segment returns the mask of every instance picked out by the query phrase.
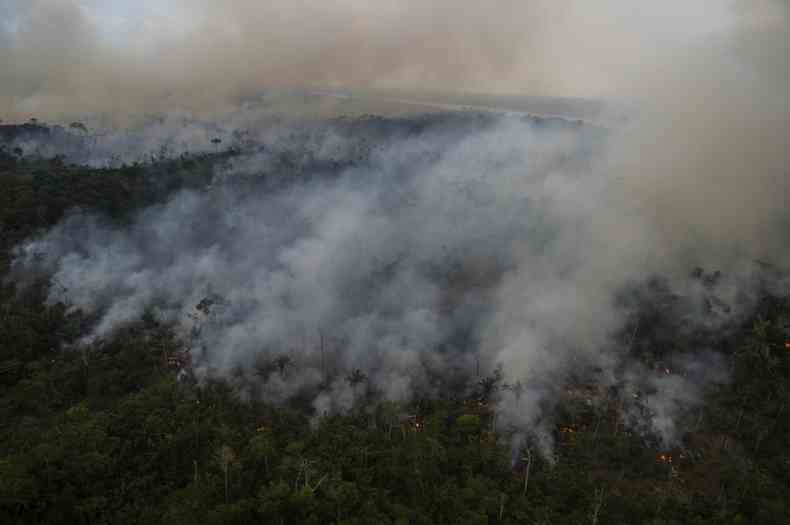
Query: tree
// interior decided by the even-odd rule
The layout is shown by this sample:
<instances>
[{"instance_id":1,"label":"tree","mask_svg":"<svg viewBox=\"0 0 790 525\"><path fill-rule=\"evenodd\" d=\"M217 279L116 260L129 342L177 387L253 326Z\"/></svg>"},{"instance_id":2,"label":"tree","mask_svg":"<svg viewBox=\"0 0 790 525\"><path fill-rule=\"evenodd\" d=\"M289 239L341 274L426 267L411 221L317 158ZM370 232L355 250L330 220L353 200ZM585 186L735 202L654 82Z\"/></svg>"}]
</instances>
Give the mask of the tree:
<instances>
[{"instance_id":1,"label":"tree","mask_svg":"<svg viewBox=\"0 0 790 525\"><path fill-rule=\"evenodd\" d=\"M360 491L355 483L334 479L325 490L327 498L331 501L334 507L334 517L337 523L342 523L344 516L350 514L360 504Z\"/></svg>"},{"instance_id":2,"label":"tree","mask_svg":"<svg viewBox=\"0 0 790 525\"><path fill-rule=\"evenodd\" d=\"M254 459L263 459L266 473L268 474L270 469L269 464L269 458L272 457L275 451L275 444L270 430L266 429L258 429L258 432L249 441L249 447Z\"/></svg>"},{"instance_id":3,"label":"tree","mask_svg":"<svg viewBox=\"0 0 790 525\"><path fill-rule=\"evenodd\" d=\"M526 462L524 472L524 480L522 496L526 496L527 492L533 456L531 447L527 447L524 452L521 459Z\"/></svg>"},{"instance_id":4,"label":"tree","mask_svg":"<svg viewBox=\"0 0 790 525\"><path fill-rule=\"evenodd\" d=\"M378 406L383 416L387 429L387 439L391 441L392 431L394 427L398 422L400 420L398 419L401 412L401 408L400 404L394 401L384 401Z\"/></svg>"},{"instance_id":5,"label":"tree","mask_svg":"<svg viewBox=\"0 0 790 525\"><path fill-rule=\"evenodd\" d=\"M224 487L225 503L228 504L229 500L229 472L231 464L236 461L236 455L233 449L226 445L222 445L217 453L217 460L223 471L224 477Z\"/></svg>"},{"instance_id":6,"label":"tree","mask_svg":"<svg viewBox=\"0 0 790 525\"><path fill-rule=\"evenodd\" d=\"M487 403L492 397L498 389L504 377L504 374L501 367L497 367L492 375L481 378L478 382L477 387L477 392L478 400L483 403Z\"/></svg>"},{"instance_id":7,"label":"tree","mask_svg":"<svg viewBox=\"0 0 790 525\"><path fill-rule=\"evenodd\" d=\"M293 361L291 357L287 355L281 355L274 359L274 364L278 370L281 377L285 377L287 369L293 366Z\"/></svg>"},{"instance_id":8,"label":"tree","mask_svg":"<svg viewBox=\"0 0 790 525\"><path fill-rule=\"evenodd\" d=\"M597 525L599 519L601 508L602 508L605 496L605 488L601 487L595 489L594 497L593 506L591 514L591 525Z\"/></svg>"},{"instance_id":9,"label":"tree","mask_svg":"<svg viewBox=\"0 0 790 525\"><path fill-rule=\"evenodd\" d=\"M481 421L480 416L473 414L465 414L460 416L456 420L456 427L462 435L470 438L474 435L479 433L481 428Z\"/></svg>"},{"instance_id":10,"label":"tree","mask_svg":"<svg viewBox=\"0 0 790 525\"><path fill-rule=\"evenodd\" d=\"M359 369L354 369L346 378L346 380L352 388L352 389L356 389L356 387L367 380L367 376Z\"/></svg>"},{"instance_id":11,"label":"tree","mask_svg":"<svg viewBox=\"0 0 790 525\"><path fill-rule=\"evenodd\" d=\"M515 396L516 400L520 400L525 390L523 383L519 380L512 384L504 384L502 389L509 390Z\"/></svg>"}]
</instances>

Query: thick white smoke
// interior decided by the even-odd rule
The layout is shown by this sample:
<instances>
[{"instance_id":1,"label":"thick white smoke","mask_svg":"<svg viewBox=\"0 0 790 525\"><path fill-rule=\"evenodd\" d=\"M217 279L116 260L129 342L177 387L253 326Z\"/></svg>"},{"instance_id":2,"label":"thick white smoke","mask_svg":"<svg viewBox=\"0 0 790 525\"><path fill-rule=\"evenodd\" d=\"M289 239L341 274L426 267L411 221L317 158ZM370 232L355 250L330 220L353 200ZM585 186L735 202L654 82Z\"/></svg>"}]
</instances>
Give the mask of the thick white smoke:
<instances>
[{"instance_id":1,"label":"thick white smoke","mask_svg":"<svg viewBox=\"0 0 790 525\"><path fill-rule=\"evenodd\" d=\"M616 376L651 386L652 430L671 440L676 413L700 400L700 376L656 379L629 362L614 338L631 320L614 299L623 288L653 275L665 275L672 290L694 299L705 293L686 280L691 267L715 265L725 273L721 288L736 317L750 302L752 259L761 258L786 266L790 156L786 144L790 110L790 70L785 59L790 43L786 3L764 0L727 12L728 2L705 2L690 11L671 2L652 18L638 15L630 2L611 1L598 8L576 2L542 3L449 18L445 25L436 21L447 8L382 11L379 18L352 2L348 11L306 5L283 12L291 28L300 23L313 35L318 19L332 22L320 39L294 42L290 32L269 32L264 47L250 46L249 35L270 23L272 13L241 1L229 12L244 15L217 39L239 53L239 61L216 69L196 67L185 75L210 95L236 94L269 79L291 83L375 83L382 79L433 79L437 85L489 86L483 76L564 93L576 85L580 94L620 91L641 101L627 122L613 130L540 129L512 117L463 133L442 129L377 144L368 161L346 168L340 177L307 177L249 190L243 180L281 168L271 148L235 158L206 192L184 192L140 214L130 228L122 229L77 213L46 234L20 247L16 264L19 273L38 265L54 274L53 298L101 315L94 336L102 338L151 307L195 337L194 355L198 373L233 378L255 395L280 400L316 386L329 375L360 368L387 399L407 399L415 390L435 388L437 377L455 368L472 370L478 353L487 372L500 364L508 381L524 381L525 393L503 395L500 408L509 420L526 427L540 425L543 400L551 398L568 370L597 368L601 384L612 384ZM7 102L52 110L74 102L71 74L54 70L51 83L41 83L35 66ZM359 145L326 129L302 145L309 159L349 156ZM347 409L359 393L341 380L315 398L319 411ZM205 45L191 64L203 67L228 53ZM263 64L250 85L232 82L251 68L250 55ZM472 60L452 64L445 51L463 49L473 46ZM252 141L271 141L278 128L250 128ZM293 357L295 366L260 372L282 354ZM162 84L152 84L128 107L144 106ZM524 13L537 30L525 35L513 12ZM381 30L394 19L410 30L405 35ZM6 32L18 54L24 31ZM168 88L201 106L175 80ZM203 298L212 298L209 309L194 313ZM201 18L205 34L220 29ZM326 61L325 48L341 61ZM446 46L430 48L431 36ZM341 31L349 19L356 32ZM287 132L280 147L289 149Z\"/></svg>"},{"instance_id":2,"label":"thick white smoke","mask_svg":"<svg viewBox=\"0 0 790 525\"><path fill-rule=\"evenodd\" d=\"M191 350L199 377L221 377L235 382L243 394L278 402L309 392L319 413L350 409L367 388L394 402L441 393L442 382L454 375L474 376L479 365L485 374L502 365L508 382L522 381L528 390L517 397L506 392L501 402L502 421L541 430L547 400L556 397L568 373L598 367L604 371L597 380L609 385L628 360L615 338L629 320L629 312L614 303L616 292L655 273L689 272L672 260L661 260L662 239L623 190L621 181L599 165L609 133L600 129L563 125L547 127L519 118L481 119L462 130L446 125L376 143L326 127L297 146L291 133L261 132L264 137L280 136L292 146L295 158L308 157L310 162L354 158L363 144L372 149L368 157L332 177L309 171L307 181L296 177L296 165L284 172L275 162L282 150L273 147L237 156L216 170L214 183L203 191L181 191L163 204L141 211L129 227L121 228L77 212L42 237L19 247L16 271L39 268L53 275L51 298L100 315L90 339L109 337L117 327L133 322L149 309L180 327ZM660 391L653 400L662 427L669 427L675 399L695 400L699 392L679 376L672 389ZM351 386L345 376L357 368L367 374L368 386ZM633 382L646 382L646 371Z\"/></svg>"},{"instance_id":3,"label":"thick white smoke","mask_svg":"<svg viewBox=\"0 0 790 525\"><path fill-rule=\"evenodd\" d=\"M217 173L213 189L178 193L165 204L142 211L130 229L118 230L89 215L75 214L45 236L22 247L17 265L40 264L55 274L52 300L64 300L78 308L103 313L94 335L103 338L119 325L135 320L148 308L157 307L165 318L181 322L187 332L195 322L201 323L201 350L196 349L199 367L226 375L239 365L253 371L257 360L285 353L316 360L319 335L324 333L341 369L360 368L381 376L387 397L408 397L425 359L440 359L435 350L465 326L472 337L488 310L495 279L521 256L512 249L516 239L536 247L553 234L540 223L551 214L553 188L540 188L562 165L571 170L595 138L595 133L533 130L530 125L514 119L493 125L482 122L478 132L462 134L447 129L381 144L369 162L348 169L339 179L319 178L307 183L282 182L282 188L264 187L250 193L240 181L245 176L272 177L273 151L238 157ZM329 130L306 151L315 159L354 156L357 146ZM204 297L222 297L212 314L195 321L195 307ZM300 367L318 367L317 361Z\"/></svg>"}]
</instances>

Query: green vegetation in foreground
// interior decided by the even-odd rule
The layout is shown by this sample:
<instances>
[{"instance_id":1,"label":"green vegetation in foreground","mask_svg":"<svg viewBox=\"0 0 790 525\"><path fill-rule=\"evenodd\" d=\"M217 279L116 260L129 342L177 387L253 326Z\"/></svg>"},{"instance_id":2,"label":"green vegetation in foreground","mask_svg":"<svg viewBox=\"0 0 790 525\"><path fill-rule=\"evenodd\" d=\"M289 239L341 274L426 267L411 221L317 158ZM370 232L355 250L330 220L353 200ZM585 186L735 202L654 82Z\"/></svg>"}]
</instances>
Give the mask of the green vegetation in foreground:
<instances>
[{"instance_id":1,"label":"green vegetation in foreground","mask_svg":"<svg viewBox=\"0 0 790 525\"><path fill-rule=\"evenodd\" d=\"M790 425L788 421L790 358L784 327L790 317L790 302L767 295L753 318L729 335L719 348L732 371L731 381L708 392L707 405L697 413L684 449L659 450L617 423L617 418L571 401L558 410L556 464L549 464L535 451L511 451L505 435L494 433L484 397L504 386L493 376L472 399L423 399L406 406L360 402L351 415L325 417L312 426L310 410L296 401L285 407L241 401L227 385L216 381L199 387L188 377L180 379L164 358L183 349L170 328L147 316L101 344L77 348L69 346L87 332L91 319L60 304L45 305L46 283L41 281L21 291L8 281L0 289L0 523L19 524L75 523L470 524L518 523L551 524L769 524L790 523ZM11 247L40 229L54 225L71 206L97 209L118 221L167 192L207 177L210 158L172 161L163 180L161 165L102 170L68 167L57 161L30 161L3 154L0 159L0 271L7 272ZM646 334L643 345L662 339L652 353L695 351L681 336ZM397 417L404 412L416 416L405 420Z\"/></svg>"}]
</instances>

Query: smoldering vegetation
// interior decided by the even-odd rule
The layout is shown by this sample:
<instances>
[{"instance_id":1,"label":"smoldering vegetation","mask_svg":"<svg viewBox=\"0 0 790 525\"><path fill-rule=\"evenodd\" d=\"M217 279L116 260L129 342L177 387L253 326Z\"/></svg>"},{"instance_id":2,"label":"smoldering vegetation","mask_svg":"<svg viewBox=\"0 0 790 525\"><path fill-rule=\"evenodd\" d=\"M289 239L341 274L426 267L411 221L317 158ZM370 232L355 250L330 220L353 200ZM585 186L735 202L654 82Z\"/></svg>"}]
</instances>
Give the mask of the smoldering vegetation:
<instances>
[{"instance_id":1,"label":"smoldering vegetation","mask_svg":"<svg viewBox=\"0 0 790 525\"><path fill-rule=\"evenodd\" d=\"M663 2L532 0L496 4L406 1L387 6L358 2L100 2L89 0L9 0L0 9L0 251L0 420L0 514L9 522L311 522L516 523L777 523L787 514L790 351L789 153L790 13L786 0Z\"/></svg>"},{"instance_id":2,"label":"smoldering vegetation","mask_svg":"<svg viewBox=\"0 0 790 525\"><path fill-rule=\"evenodd\" d=\"M52 20L63 20L64 34L80 34L88 70L42 67L64 58L45 39L2 97L16 115L26 107L51 116L109 110L81 128L19 135L9 147L18 156L58 157L67 162L107 167L140 162L167 180L169 168L202 166L200 178L156 199L119 223L86 210L75 210L51 229L18 244L11 277L21 283L35 275L51 276L49 300L91 313L97 320L80 344L97 344L147 312L176 326L189 349L197 380L222 377L247 398L306 402L317 416L366 406L364 399L402 400L457 391L494 407L518 437L530 432L547 449L552 408L567 382L588 383L622 400L619 410L632 427L672 442L689 409L703 400L706 384L727 380L720 347L729 330L750 315L761 296L786 294L788 159L787 150L787 5L763 0L733 10L713 1L686 25L659 24L616 1L599 9L570 3L526 3L524 20L551 20L530 39L505 8L492 19L451 17L446 27L408 22L435 18L449 7L376 17L359 6L358 31L334 30L303 46L291 45L293 29L272 47L251 45L271 22L268 10L242 2L232 13L236 32L211 32L258 66L253 76L245 60L214 67L227 48L194 47L195 29L216 27L200 18L172 43L170 58L189 54L196 74L173 75L169 59L127 69L137 74L121 92L144 86L120 108L108 103L107 91L121 76L92 31L81 8L37 2L0 34L8 46L0 61L22 56ZM558 93L572 85L584 93L615 93L639 102L638 109L608 129L563 120L469 114L360 119L278 118L254 105L233 105L269 85L341 85L344 77L361 85L402 87L433 78L436 87L486 85L486 79ZM427 41L446 43L456 52L468 34L476 35L473 58L447 68L444 51L420 56ZM345 28L334 11L299 5L288 13L311 34L314 20L328 21L332 29ZM327 59L325 50L362 50L361 62ZM665 332L682 339L687 351L667 358ZM413 39L373 30L393 20L393 28L408 26ZM114 111L139 115L135 125L117 129ZM99 79L100 89L73 89L79 79ZM477 24L501 22L509 31L492 33ZM257 49L286 49L292 54L258 56ZM656 12L679 21L670 3ZM589 20L634 22L596 25Z\"/></svg>"},{"instance_id":3,"label":"smoldering vegetation","mask_svg":"<svg viewBox=\"0 0 790 525\"><path fill-rule=\"evenodd\" d=\"M209 117L176 111L159 114L144 114L128 117L123 126L116 126L109 115L88 115L84 119L51 124L33 117L25 124L0 124L0 145L8 153L37 159L58 159L65 163L96 168L109 168L127 165L143 165L181 158L193 158L217 153L266 152L269 158L281 157L285 163L314 158L320 162L359 162L374 144L380 146L389 138L397 138L440 123L449 126L447 112L442 103L418 99L399 99L384 95L335 95L329 92L287 91L266 90L240 105ZM452 124L460 127L459 134L501 113L492 98L490 113L480 113L473 119L456 119ZM357 151L320 151L319 145L308 142L322 142L330 131ZM582 120L560 117L534 119L538 126L547 127L582 124ZM535 97L532 104L538 107L573 109L575 100L565 104L542 97ZM371 136L369 141L354 136L358 133Z\"/></svg>"},{"instance_id":4,"label":"smoldering vegetation","mask_svg":"<svg viewBox=\"0 0 790 525\"><path fill-rule=\"evenodd\" d=\"M659 261L661 237L641 209L626 199L620 174L601 168L615 136L612 131L567 121L469 114L273 122L227 133L222 143L211 143L215 128L189 136L216 151L191 158L210 172L119 222L85 209L72 210L58 225L18 245L10 276L20 285L42 275L50 281L48 301L90 314L95 321L77 345L101 345L120 329L150 315L175 327L191 358L190 372L199 382L222 378L245 400L306 405L314 416L373 410L381 400L409 404L429 397L473 400L494 413L499 429L512 438L516 450L527 436L551 459L556 412L581 399L600 408L616 404L621 422L649 439L667 445L677 442L708 385L726 382L729 375L720 348L730 330L749 315L760 293L779 290L780 280L747 257L725 259L705 253L684 253ZM726 273L689 267L690 260L726 267ZM694 351L673 352L663 346L671 333L671 343Z\"/></svg>"}]
</instances>

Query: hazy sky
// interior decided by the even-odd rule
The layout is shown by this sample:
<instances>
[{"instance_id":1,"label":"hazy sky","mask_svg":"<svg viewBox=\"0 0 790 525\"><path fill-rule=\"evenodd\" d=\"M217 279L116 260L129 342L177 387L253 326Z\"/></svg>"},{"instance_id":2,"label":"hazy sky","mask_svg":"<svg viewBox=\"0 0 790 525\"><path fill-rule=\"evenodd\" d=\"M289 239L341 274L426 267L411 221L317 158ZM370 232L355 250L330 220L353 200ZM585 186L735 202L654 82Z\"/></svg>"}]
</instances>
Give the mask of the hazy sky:
<instances>
[{"instance_id":1,"label":"hazy sky","mask_svg":"<svg viewBox=\"0 0 790 525\"><path fill-rule=\"evenodd\" d=\"M170 0L4 0L0 9L0 65L8 80L0 86L0 113L13 114L107 111L172 108L175 100L195 107L266 88L287 86L421 89L587 97L628 95L651 69L687 57L728 31L743 15L743 0L714 0L643 2L624 0L501 0L491 3L456 0L403 0L396 2L349 0ZM747 10L769 16L776 0L752 0Z\"/></svg>"}]
</instances>

